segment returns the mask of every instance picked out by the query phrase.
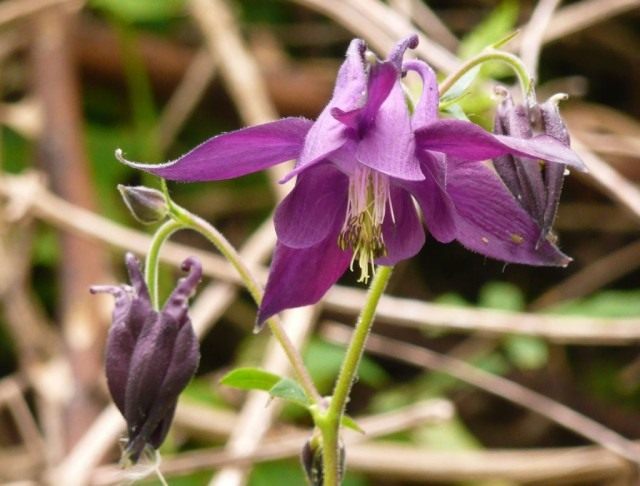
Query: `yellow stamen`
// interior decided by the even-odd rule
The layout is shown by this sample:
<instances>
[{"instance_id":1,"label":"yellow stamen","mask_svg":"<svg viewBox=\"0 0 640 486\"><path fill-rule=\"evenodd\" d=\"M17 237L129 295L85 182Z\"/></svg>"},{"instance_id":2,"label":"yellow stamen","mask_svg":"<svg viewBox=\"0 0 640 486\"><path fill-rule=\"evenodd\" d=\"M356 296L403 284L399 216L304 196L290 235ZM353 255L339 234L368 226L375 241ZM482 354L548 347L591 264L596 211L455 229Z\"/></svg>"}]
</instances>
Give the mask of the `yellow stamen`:
<instances>
[{"instance_id":1,"label":"yellow stamen","mask_svg":"<svg viewBox=\"0 0 640 486\"><path fill-rule=\"evenodd\" d=\"M354 252L350 267L352 271L356 260L360 269L359 282L367 282L374 271L374 263L376 259L386 255L387 251L382 232L382 225L386 212L387 201L389 200L389 186L388 177L364 166L358 166L350 179L347 213L343 227L338 237L338 244L343 250L350 249Z\"/></svg>"}]
</instances>

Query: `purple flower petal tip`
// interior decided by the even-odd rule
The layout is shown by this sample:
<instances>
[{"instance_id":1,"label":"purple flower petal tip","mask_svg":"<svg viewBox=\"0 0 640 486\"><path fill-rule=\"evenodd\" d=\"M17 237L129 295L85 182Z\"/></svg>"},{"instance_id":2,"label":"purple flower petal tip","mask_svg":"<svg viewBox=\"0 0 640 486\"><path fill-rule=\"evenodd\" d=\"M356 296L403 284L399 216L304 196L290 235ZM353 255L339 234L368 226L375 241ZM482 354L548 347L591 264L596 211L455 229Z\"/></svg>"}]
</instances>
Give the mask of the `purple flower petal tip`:
<instances>
[{"instance_id":1,"label":"purple flower petal tip","mask_svg":"<svg viewBox=\"0 0 640 486\"><path fill-rule=\"evenodd\" d=\"M131 167L148 172L167 179L189 182L198 181L223 180L238 177L265 169L288 160L296 159L300 153L306 136L314 123L303 118L285 118L276 121L254 126L215 136L174 161L160 164L146 164L125 159L120 149L116 150L116 158L121 162Z\"/></svg>"},{"instance_id":2,"label":"purple flower petal tip","mask_svg":"<svg viewBox=\"0 0 640 486\"><path fill-rule=\"evenodd\" d=\"M414 49L418 46L419 42L419 38L417 34L412 34L399 42L395 47L389 56L389 61L395 65L398 71L401 71L402 63L402 59L407 49Z\"/></svg>"}]
</instances>

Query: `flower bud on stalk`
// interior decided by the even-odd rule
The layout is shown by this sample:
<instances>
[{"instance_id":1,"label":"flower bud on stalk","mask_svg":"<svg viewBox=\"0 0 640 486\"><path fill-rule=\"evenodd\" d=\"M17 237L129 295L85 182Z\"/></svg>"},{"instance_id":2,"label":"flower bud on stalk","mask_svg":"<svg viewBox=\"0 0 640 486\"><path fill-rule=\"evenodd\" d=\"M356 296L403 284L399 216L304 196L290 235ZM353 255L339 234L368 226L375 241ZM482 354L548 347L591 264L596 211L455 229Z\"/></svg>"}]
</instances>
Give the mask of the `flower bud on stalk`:
<instances>
[{"instance_id":1,"label":"flower bud on stalk","mask_svg":"<svg viewBox=\"0 0 640 486\"><path fill-rule=\"evenodd\" d=\"M109 391L116 405L127 422L128 438L123 455L123 463L136 463L147 446L156 449L162 444L168 432L180 394L194 375L200 359L199 346L187 313L188 300L201 278L202 270L200 263L195 258L189 258L183 262L182 269L189 274L180 280L161 311L156 311L151 304L149 292L136 257L129 253L125 257L131 285L105 286L91 286L91 293L111 293L116 299L106 349L106 372Z\"/></svg>"},{"instance_id":2,"label":"flower bud on stalk","mask_svg":"<svg viewBox=\"0 0 640 486\"><path fill-rule=\"evenodd\" d=\"M306 441L301 452L301 462L310 486L323 486L324 480L322 448L319 438L313 437ZM339 479L342 480L345 468L345 447L341 440L339 446Z\"/></svg>"},{"instance_id":3,"label":"flower bud on stalk","mask_svg":"<svg viewBox=\"0 0 640 486\"><path fill-rule=\"evenodd\" d=\"M130 186L118 185L118 188L127 207L135 219L141 223L146 224L153 224L161 221L168 215L168 207L164 195L158 190L142 186Z\"/></svg>"}]
</instances>

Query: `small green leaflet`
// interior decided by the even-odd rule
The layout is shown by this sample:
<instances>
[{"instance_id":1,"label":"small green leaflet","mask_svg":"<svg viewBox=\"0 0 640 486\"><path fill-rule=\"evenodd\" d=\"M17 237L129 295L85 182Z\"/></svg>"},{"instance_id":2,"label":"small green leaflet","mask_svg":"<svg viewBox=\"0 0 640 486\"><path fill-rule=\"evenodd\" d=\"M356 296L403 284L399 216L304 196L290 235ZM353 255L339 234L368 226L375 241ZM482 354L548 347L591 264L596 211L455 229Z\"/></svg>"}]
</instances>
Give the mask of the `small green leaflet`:
<instances>
[{"instance_id":1,"label":"small green leaflet","mask_svg":"<svg viewBox=\"0 0 640 486\"><path fill-rule=\"evenodd\" d=\"M282 379L280 376L258 368L245 367L233 370L223 377L220 381L221 384L240 389L247 390L259 389L260 390L268 391Z\"/></svg>"},{"instance_id":2,"label":"small green leaflet","mask_svg":"<svg viewBox=\"0 0 640 486\"><path fill-rule=\"evenodd\" d=\"M220 383L228 386L244 390L262 390L268 392L273 398L280 398L296 404L308 409L311 404L301 386L293 379L279 376L275 374L262 369L256 368L246 367L236 369L230 372L221 379ZM347 415L343 415L341 421L341 425L361 433L365 431L358 425L354 419Z\"/></svg>"},{"instance_id":3,"label":"small green leaflet","mask_svg":"<svg viewBox=\"0 0 640 486\"><path fill-rule=\"evenodd\" d=\"M262 369L247 367L236 369L230 372L221 379L219 383L232 387L244 390L262 390L267 392L273 397L281 398L288 401L298 404L306 408L310 404L301 386L293 379L280 376Z\"/></svg>"},{"instance_id":4,"label":"small green leaflet","mask_svg":"<svg viewBox=\"0 0 640 486\"><path fill-rule=\"evenodd\" d=\"M353 418L347 415L343 415L341 420L341 424L342 426L353 430L362 434L366 433L357 423Z\"/></svg>"},{"instance_id":5,"label":"small green leaflet","mask_svg":"<svg viewBox=\"0 0 640 486\"><path fill-rule=\"evenodd\" d=\"M459 79L453 85L440 100L440 108L442 111L458 101L467 94L472 83L473 83L480 72L481 66L476 66L467 72Z\"/></svg>"},{"instance_id":6,"label":"small green leaflet","mask_svg":"<svg viewBox=\"0 0 640 486\"><path fill-rule=\"evenodd\" d=\"M310 404L301 386L294 380L285 377L280 379L275 385L268 390L269 394L273 397L277 397L295 403L304 407L308 407Z\"/></svg>"}]
</instances>

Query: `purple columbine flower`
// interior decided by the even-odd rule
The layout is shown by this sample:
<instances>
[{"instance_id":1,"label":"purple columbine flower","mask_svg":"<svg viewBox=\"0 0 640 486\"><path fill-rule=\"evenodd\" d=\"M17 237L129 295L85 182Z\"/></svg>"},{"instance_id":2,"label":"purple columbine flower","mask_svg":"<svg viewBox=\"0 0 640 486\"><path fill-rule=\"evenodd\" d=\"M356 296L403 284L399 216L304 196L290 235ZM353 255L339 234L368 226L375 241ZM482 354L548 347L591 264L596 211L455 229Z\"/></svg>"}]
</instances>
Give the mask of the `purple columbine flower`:
<instances>
[{"instance_id":1,"label":"purple columbine flower","mask_svg":"<svg viewBox=\"0 0 640 486\"><path fill-rule=\"evenodd\" d=\"M147 445L157 449L165 439L172 421L179 396L196 371L200 357L198 341L194 333L187 311L188 300L201 278L202 272L200 263L195 258L189 258L183 262L182 269L189 274L180 280L161 311L154 310L137 258L129 253L125 257L131 285L107 286L95 286L90 289L92 293L106 292L115 295L115 306L106 348L106 372L109 391L116 405L127 422L128 440L123 456L135 463Z\"/></svg>"},{"instance_id":2,"label":"purple columbine flower","mask_svg":"<svg viewBox=\"0 0 640 486\"><path fill-rule=\"evenodd\" d=\"M541 159L535 160L509 155L504 155L493 160L494 167L508 188L527 212L531 215L541 228L538 243L547 238L556 240L551 231L558 207L566 168L563 164L547 163ZM515 104L509 93L505 91L503 100L498 107L494 123L494 132L527 139L532 137L535 133L543 133L553 137L565 145L569 147L569 135L558 109L559 99L566 99L566 95L558 94L541 104L536 104L530 107L522 104Z\"/></svg>"},{"instance_id":3,"label":"purple columbine flower","mask_svg":"<svg viewBox=\"0 0 640 486\"><path fill-rule=\"evenodd\" d=\"M296 167L284 180L297 176L295 187L279 206L274 220L278 240L257 324L283 309L316 303L349 266L359 265L361 280L366 281L374 264L390 265L417 254L426 239L414 202L421 208L427 228L441 242L459 241L468 248L503 261L540 265L564 265L570 260L548 241L535 248L540 228L512 196L493 170L479 162L508 154L582 167L582 163L575 153L550 136L541 135L527 139L492 134L471 123L458 120L438 120L438 87L432 68L420 60L402 61L405 51L418 45L416 35L401 41L386 60L377 59L358 38L352 41L338 75L333 97L314 123L301 118L288 118L216 136L176 160L159 166L130 162L117 155L124 163L169 179L185 181L219 180L241 176L295 158ZM400 80L407 71L415 71L423 80L423 93L410 114Z\"/></svg>"}]
</instances>

